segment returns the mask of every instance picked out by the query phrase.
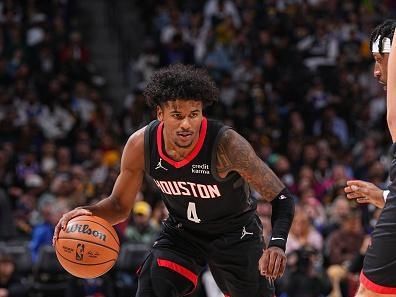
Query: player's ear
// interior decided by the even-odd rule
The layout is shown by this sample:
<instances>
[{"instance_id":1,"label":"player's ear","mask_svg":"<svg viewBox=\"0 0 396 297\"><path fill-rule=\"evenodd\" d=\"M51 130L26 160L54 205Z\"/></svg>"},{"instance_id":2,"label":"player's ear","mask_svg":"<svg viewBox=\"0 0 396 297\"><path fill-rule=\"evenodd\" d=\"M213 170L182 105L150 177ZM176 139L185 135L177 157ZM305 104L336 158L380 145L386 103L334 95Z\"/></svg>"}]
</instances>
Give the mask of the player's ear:
<instances>
[{"instance_id":1,"label":"player's ear","mask_svg":"<svg viewBox=\"0 0 396 297\"><path fill-rule=\"evenodd\" d=\"M163 119L163 111L160 105L157 105L157 119L160 121L164 120Z\"/></svg>"}]
</instances>

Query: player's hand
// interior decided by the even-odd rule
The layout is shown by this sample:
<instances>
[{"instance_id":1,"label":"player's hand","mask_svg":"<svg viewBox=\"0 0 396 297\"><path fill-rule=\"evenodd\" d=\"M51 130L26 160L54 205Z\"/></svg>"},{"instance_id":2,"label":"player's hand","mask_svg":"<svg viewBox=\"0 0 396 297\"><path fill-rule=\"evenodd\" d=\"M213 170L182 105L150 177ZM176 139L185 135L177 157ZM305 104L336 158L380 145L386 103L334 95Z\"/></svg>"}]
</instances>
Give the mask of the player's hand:
<instances>
[{"instance_id":1,"label":"player's hand","mask_svg":"<svg viewBox=\"0 0 396 297\"><path fill-rule=\"evenodd\" d=\"M68 222L69 221L74 218L78 216L87 215L92 215L91 211L88 210L83 208L76 208L64 214L63 215L56 226L54 230L54 233L52 241L53 246L55 246L59 233L61 229L65 230L66 227Z\"/></svg>"},{"instance_id":2,"label":"player's hand","mask_svg":"<svg viewBox=\"0 0 396 297\"><path fill-rule=\"evenodd\" d=\"M284 272L286 265L287 259L285 253L282 249L278 247L272 246L265 250L262 256L259 261L259 268L261 275L268 277L266 278L274 279L282 276Z\"/></svg>"},{"instance_id":3,"label":"player's hand","mask_svg":"<svg viewBox=\"0 0 396 297\"><path fill-rule=\"evenodd\" d=\"M364 181L358 180L351 180L347 181L347 185L344 189L348 199L355 199L359 203L370 203L374 205L379 208L383 208L385 204L383 196L383 191L372 183Z\"/></svg>"},{"instance_id":4,"label":"player's hand","mask_svg":"<svg viewBox=\"0 0 396 297\"><path fill-rule=\"evenodd\" d=\"M0 288L0 297L7 297L9 296L8 292L9 293L7 289L3 288Z\"/></svg>"}]
</instances>

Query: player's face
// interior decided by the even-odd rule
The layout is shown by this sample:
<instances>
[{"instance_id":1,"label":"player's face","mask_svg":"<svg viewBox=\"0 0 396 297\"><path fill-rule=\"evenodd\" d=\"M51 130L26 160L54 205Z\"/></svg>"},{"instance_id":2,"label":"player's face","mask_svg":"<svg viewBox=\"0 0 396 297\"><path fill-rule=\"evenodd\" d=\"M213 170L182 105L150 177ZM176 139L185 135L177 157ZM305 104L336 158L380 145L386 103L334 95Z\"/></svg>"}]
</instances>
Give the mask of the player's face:
<instances>
[{"instance_id":1,"label":"player's face","mask_svg":"<svg viewBox=\"0 0 396 297\"><path fill-rule=\"evenodd\" d=\"M174 101L169 101L160 107L157 107L157 118L164 123L164 134L165 140L170 142L177 147L182 148L189 148L194 146L198 140L199 136L199 133L203 116L202 113L203 106L201 101L187 100L176 100Z\"/></svg>"},{"instance_id":2,"label":"player's face","mask_svg":"<svg viewBox=\"0 0 396 297\"><path fill-rule=\"evenodd\" d=\"M375 78L379 81L378 82L384 85L384 90L386 90L387 76L387 67L389 54L387 53L386 53L382 55L378 53L373 53L374 61L375 59L374 71L373 73Z\"/></svg>"}]
</instances>

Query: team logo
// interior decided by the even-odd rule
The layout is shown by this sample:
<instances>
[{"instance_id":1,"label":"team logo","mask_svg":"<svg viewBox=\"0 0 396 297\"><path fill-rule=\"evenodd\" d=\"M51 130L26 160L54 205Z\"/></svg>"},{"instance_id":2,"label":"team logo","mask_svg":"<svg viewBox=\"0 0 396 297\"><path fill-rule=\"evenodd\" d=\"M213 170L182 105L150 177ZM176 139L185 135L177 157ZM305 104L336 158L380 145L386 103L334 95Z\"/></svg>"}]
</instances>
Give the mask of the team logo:
<instances>
[{"instance_id":1,"label":"team logo","mask_svg":"<svg viewBox=\"0 0 396 297\"><path fill-rule=\"evenodd\" d=\"M246 227L244 226L242 231L242 235L241 235L240 239L244 239L242 238L245 237L247 235L253 235L253 232L248 232L246 231Z\"/></svg>"},{"instance_id":2,"label":"team logo","mask_svg":"<svg viewBox=\"0 0 396 297\"><path fill-rule=\"evenodd\" d=\"M162 163L162 159L160 158L158 163L156 167L155 168L156 170L161 169L165 170L165 171L169 170L163 166Z\"/></svg>"},{"instance_id":3,"label":"team logo","mask_svg":"<svg viewBox=\"0 0 396 297\"><path fill-rule=\"evenodd\" d=\"M85 247L84 244L80 243L78 243L76 250L76 260L81 261L83 260L84 250Z\"/></svg>"}]
</instances>

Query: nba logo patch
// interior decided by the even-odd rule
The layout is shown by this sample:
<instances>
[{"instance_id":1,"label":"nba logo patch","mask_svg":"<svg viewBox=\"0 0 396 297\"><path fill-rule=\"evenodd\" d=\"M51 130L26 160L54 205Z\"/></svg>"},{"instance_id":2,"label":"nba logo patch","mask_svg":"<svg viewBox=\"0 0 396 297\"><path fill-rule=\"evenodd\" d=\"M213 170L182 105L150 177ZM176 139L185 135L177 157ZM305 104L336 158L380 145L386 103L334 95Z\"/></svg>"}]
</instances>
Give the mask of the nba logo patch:
<instances>
[{"instance_id":1,"label":"nba logo patch","mask_svg":"<svg viewBox=\"0 0 396 297\"><path fill-rule=\"evenodd\" d=\"M83 260L84 248L85 248L84 244L80 243L78 243L76 250L76 260L81 261Z\"/></svg>"}]
</instances>

